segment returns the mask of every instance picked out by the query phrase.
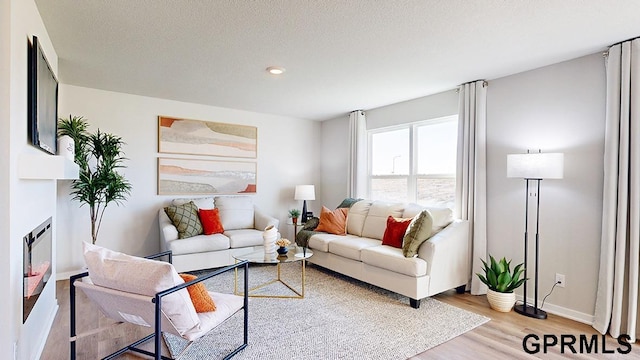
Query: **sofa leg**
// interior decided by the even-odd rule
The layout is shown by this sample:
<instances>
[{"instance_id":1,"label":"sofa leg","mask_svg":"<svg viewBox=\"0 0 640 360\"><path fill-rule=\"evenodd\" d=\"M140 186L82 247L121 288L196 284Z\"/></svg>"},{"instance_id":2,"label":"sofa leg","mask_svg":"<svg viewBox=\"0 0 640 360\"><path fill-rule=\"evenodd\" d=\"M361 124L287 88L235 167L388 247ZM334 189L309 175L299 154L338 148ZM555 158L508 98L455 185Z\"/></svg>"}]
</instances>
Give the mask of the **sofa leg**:
<instances>
[{"instance_id":1,"label":"sofa leg","mask_svg":"<svg viewBox=\"0 0 640 360\"><path fill-rule=\"evenodd\" d=\"M460 285L462 286L456 287L456 290L457 294L463 294L465 293L466 285Z\"/></svg>"},{"instance_id":2,"label":"sofa leg","mask_svg":"<svg viewBox=\"0 0 640 360\"><path fill-rule=\"evenodd\" d=\"M417 299L410 298L410 306L415 309L418 309L420 306L421 300L419 299L415 300Z\"/></svg>"}]
</instances>

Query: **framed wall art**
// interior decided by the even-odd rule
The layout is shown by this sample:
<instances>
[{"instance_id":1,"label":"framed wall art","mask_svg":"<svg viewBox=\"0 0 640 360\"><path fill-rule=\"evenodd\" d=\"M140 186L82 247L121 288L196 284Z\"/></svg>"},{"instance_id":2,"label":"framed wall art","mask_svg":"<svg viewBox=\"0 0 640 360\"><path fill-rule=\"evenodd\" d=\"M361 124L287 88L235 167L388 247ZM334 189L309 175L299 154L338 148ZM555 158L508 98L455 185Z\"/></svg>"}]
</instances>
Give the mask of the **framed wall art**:
<instances>
[{"instance_id":1,"label":"framed wall art","mask_svg":"<svg viewBox=\"0 0 640 360\"><path fill-rule=\"evenodd\" d=\"M170 158L158 158L158 195L199 195L222 194L256 193L256 178L257 166L256 162L228 161Z\"/></svg>"},{"instance_id":2,"label":"framed wall art","mask_svg":"<svg viewBox=\"0 0 640 360\"><path fill-rule=\"evenodd\" d=\"M219 156L226 157L257 158L257 127L233 124L158 116L158 152L165 153Z\"/></svg>"}]
</instances>

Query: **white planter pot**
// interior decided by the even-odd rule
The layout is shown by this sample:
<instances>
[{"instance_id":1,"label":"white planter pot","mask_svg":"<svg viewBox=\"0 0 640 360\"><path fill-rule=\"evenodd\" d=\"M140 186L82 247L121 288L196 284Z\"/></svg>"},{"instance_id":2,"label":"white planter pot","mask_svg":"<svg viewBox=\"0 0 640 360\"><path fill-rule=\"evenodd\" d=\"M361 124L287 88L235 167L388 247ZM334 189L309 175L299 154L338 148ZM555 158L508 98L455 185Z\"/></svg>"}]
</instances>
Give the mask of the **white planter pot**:
<instances>
[{"instance_id":1,"label":"white planter pot","mask_svg":"<svg viewBox=\"0 0 640 360\"><path fill-rule=\"evenodd\" d=\"M488 289L487 295L487 299L492 309L501 312L510 312L514 305L516 300L515 293L511 292L512 293L502 293L498 292Z\"/></svg>"}]
</instances>

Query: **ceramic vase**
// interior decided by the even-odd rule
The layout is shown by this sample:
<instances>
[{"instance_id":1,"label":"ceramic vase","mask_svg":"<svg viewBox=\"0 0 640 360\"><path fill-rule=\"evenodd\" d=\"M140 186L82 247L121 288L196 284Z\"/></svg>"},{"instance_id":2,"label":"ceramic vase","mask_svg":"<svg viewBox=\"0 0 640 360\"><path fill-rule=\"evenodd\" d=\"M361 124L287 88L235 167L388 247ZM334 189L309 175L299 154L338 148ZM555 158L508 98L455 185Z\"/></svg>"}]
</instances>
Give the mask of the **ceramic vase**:
<instances>
[{"instance_id":1,"label":"ceramic vase","mask_svg":"<svg viewBox=\"0 0 640 360\"><path fill-rule=\"evenodd\" d=\"M265 255L274 255L276 252L276 247L275 242L278 236L278 232L276 226L270 225L264 229L263 234L263 243Z\"/></svg>"},{"instance_id":2,"label":"ceramic vase","mask_svg":"<svg viewBox=\"0 0 640 360\"><path fill-rule=\"evenodd\" d=\"M278 254L282 255L286 255L288 251L287 247L279 247L277 250Z\"/></svg>"},{"instance_id":3,"label":"ceramic vase","mask_svg":"<svg viewBox=\"0 0 640 360\"><path fill-rule=\"evenodd\" d=\"M515 293L504 293L498 292L488 289L487 294L487 299L492 309L501 312L510 312L514 305L516 300Z\"/></svg>"}]
</instances>

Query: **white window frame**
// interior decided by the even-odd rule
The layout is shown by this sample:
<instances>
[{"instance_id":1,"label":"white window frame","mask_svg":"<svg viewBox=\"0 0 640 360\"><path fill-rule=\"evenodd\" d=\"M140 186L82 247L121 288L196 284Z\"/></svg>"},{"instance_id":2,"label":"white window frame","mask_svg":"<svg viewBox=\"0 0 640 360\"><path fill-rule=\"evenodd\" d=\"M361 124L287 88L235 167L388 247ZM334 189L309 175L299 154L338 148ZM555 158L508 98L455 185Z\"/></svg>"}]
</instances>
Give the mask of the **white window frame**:
<instances>
[{"instance_id":1,"label":"white window frame","mask_svg":"<svg viewBox=\"0 0 640 360\"><path fill-rule=\"evenodd\" d=\"M368 130L367 134L368 138L367 167L367 197L372 199L372 181L378 179L407 179L407 194L406 201L409 202L417 203L418 189L418 179L434 179L451 178L455 179L457 173L449 174L418 174L418 165L417 158L414 154L417 152L417 148L418 127L427 126L452 121L458 121L458 114L454 115L408 123L386 127ZM372 153L373 136L376 134L400 130L409 129L409 175L372 175L373 164Z\"/></svg>"}]
</instances>

